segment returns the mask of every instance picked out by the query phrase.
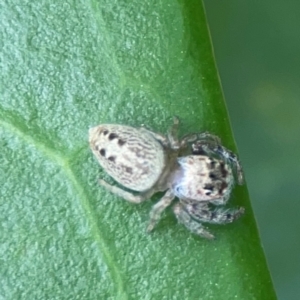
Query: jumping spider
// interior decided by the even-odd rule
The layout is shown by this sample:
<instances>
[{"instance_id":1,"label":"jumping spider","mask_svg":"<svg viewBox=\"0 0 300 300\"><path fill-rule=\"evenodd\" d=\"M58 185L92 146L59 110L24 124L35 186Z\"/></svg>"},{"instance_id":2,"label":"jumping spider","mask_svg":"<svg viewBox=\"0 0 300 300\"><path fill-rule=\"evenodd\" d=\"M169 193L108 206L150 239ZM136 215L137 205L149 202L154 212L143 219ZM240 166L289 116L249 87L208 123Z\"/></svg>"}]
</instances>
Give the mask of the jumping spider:
<instances>
[{"instance_id":1,"label":"jumping spider","mask_svg":"<svg viewBox=\"0 0 300 300\"><path fill-rule=\"evenodd\" d=\"M100 185L104 186L106 189L130 202L140 203L148 199L158 191L167 191L159 202L154 205L150 213L150 221L146 231L151 232L161 217L162 212L173 202L176 196L179 200L172 208L179 222L185 225L187 229L204 238L213 239L213 235L203 227L202 223L222 224L231 223L244 213L244 208L232 209L224 208L230 197L235 182L239 185L243 184L243 172L237 156L222 145L219 138L207 132L187 135L180 140L177 136L179 121L175 116L173 125L166 136L150 131L143 127L139 129L123 125L104 124L91 128L89 132L89 140L91 149L104 170L119 183L129 189L140 193L136 194L109 184L103 180L99 180ZM215 205L214 210L209 206Z\"/></svg>"}]
</instances>

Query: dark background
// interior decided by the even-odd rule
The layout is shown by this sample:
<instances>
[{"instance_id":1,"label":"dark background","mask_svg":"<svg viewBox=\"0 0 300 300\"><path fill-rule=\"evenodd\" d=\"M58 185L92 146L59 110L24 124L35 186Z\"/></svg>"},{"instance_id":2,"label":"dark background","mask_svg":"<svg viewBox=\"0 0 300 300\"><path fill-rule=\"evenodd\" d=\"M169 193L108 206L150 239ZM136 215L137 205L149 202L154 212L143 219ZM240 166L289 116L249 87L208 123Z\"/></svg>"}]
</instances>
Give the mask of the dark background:
<instances>
[{"instance_id":1,"label":"dark background","mask_svg":"<svg viewBox=\"0 0 300 300\"><path fill-rule=\"evenodd\" d=\"M245 172L255 215L278 298L282 300L296 300L300 299L300 196L299 148L300 144L300 1L246 1L238 0L228 1L206 0L205 4L217 63L234 133Z\"/></svg>"}]
</instances>

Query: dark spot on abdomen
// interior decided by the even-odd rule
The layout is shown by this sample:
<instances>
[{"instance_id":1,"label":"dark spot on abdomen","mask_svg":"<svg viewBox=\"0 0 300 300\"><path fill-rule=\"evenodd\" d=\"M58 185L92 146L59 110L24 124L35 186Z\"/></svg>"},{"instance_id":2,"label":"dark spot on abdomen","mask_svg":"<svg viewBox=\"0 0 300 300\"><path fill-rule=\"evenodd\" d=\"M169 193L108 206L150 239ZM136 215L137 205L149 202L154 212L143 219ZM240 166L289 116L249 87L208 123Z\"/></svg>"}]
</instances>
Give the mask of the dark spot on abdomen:
<instances>
[{"instance_id":1,"label":"dark spot on abdomen","mask_svg":"<svg viewBox=\"0 0 300 300\"><path fill-rule=\"evenodd\" d=\"M117 134L113 133L110 133L108 137L109 140L112 140L118 137Z\"/></svg>"},{"instance_id":2,"label":"dark spot on abdomen","mask_svg":"<svg viewBox=\"0 0 300 300\"><path fill-rule=\"evenodd\" d=\"M108 160L112 162L115 162L116 158L115 156L111 156L107 158L109 159Z\"/></svg>"},{"instance_id":3,"label":"dark spot on abdomen","mask_svg":"<svg viewBox=\"0 0 300 300\"><path fill-rule=\"evenodd\" d=\"M99 151L100 155L105 157L106 152L105 149L102 149Z\"/></svg>"},{"instance_id":4,"label":"dark spot on abdomen","mask_svg":"<svg viewBox=\"0 0 300 300\"><path fill-rule=\"evenodd\" d=\"M124 140L120 139L118 141L118 145L123 146L126 142Z\"/></svg>"},{"instance_id":5,"label":"dark spot on abdomen","mask_svg":"<svg viewBox=\"0 0 300 300\"><path fill-rule=\"evenodd\" d=\"M125 170L125 172L131 174L132 174L132 170L133 171L131 167L127 167L126 165Z\"/></svg>"}]
</instances>

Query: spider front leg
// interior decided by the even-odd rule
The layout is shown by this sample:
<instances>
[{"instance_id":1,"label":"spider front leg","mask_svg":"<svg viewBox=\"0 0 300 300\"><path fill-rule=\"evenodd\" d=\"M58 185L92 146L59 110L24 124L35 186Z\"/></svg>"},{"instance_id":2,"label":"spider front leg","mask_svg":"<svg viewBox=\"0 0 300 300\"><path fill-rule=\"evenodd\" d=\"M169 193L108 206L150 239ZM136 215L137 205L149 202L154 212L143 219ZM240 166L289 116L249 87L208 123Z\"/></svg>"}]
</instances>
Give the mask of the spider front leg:
<instances>
[{"instance_id":1,"label":"spider front leg","mask_svg":"<svg viewBox=\"0 0 300 300\"><path fill-rule=\"evenodd\" d=\"M193 154L200 154L213 155L213 154L217 155L230 164L234 169L236 174L237 182L241 186L244 182L243 170L240 162L237 155L220 144L216 144L202 143L203 142L197 140L197 142L193 144L192 143Z\"/></svg>"},{"instance_id":2,"label":"spider front leg","mask_svg":"<svg viewBox=\"0 0 300 300\"><path fill-rule=\"evenodd\" d=\"M152 189L144 193L141 193L136 195L130 192L124 190L116 186L112 185L101 179L100 178L99 183L100 185L104 187L109 191L114 194L130 202L138 204L150 198L150 197L157 191Z\"/></svg>"},{"instance_id":3,"label":"spider front leg","mask_svg":"<svg viewBox=\"0 0 300 300\"><path fill-rule=\"evenodd\" d=\"M156 133L150 130L149 130L143 126L139 129L143 132L146 132L152 136L164 146L167 147L171 147L171 149L178 150L180 146L179 147L178 134L178 130L179 124L180 122L178 117L174 116L173 119L173 123L171 127L169 129L167 135L167 137L159 133Z\"/></svg>"},{"instance_id":4,"label":"spider front leg","mask_svg":"<svg viewBox=\"0 0 300 300\"><path fill-rule=\"evenodd\" d=\"M168 190L161 200L153 206L153 207L150 213L150 219L149 224L147 228L147 232L148 232L152 231L155 226L158 222L161 217L161 213L170 205L175 197L175 196L171 190Z\"/></svg>"},{"instance_id":5,"label":"spider front leg","mask_svg":"<svg viewBox=\"0 0 300 300\"><path fill-rule=\"evenodd\" d=\"M217 151L223 158L231 163L234 167L236 172L237 178L237 182L240 186L241 185L244 183L244 179L243 170L240 162L237 155L235 154L231 151L220 145L219 144L215 151Z\"/></svg>"},{"instance_id":6,"label":"spider front leg","mask_svg":"<svg viewBox=\"0 0 300 300\"><path fill-rule=\"evenodd\" d=\"M180 203L177 203L173 208L174 213L178 221L184 225L187 229L196 234L204 238L211 239L209 240L214 239L214 236L202 226L202 224L192 219L191 215L186 211L184 206Z\"/></svg>"},{"instance_id":7,"label":"spider front leg","mask_svg":"<svg viewBox=\"0 0 300 300\"><path fill-rule=\"evenodd\" d=\"M194 149L194 145L211 145L216 146L220 144L221 144L221 142L220 138L215 135L211 134L208 132L202 132L204 133L199 133L189 134L183 137L181 141L180 142L180 146L181 148L185 148L188 144L195 142L198 142L192 145L193 151L194 152L196 152L196 149ZM201 153L197 153L195 154L199 154Z\"/></svg>"},{"instance_id":8,"label":"spider front leg","mask_svg":"<svg viewBox=\"0 0 300 300\"><path fill-rule=\"evenodd\" d=\"M195 219L201 222L209 223L214 224L224 224L231 223L242 216L243 215L245 210L243 207L236 209L232 209L218 208L211 210L208 206L207 204L202 204L196 203L198 204L187 204L186 203L185 208L189 214L190 215Z\"/></svg>"},{"instance_id":9,"label":"spider front leg","mask_svg":"<svg viewBox=\"0 0 300 300\"><path fill-rule=\"evenodd\" d=\"M168 147L169 143L169 141L167 137L159 133L151 132L153 131L149 130L148 129L144 127L140 127L139 131L140 130L143 134L143 132L146 133L147 133L153 137L163 145L163 146Z\"/></svg>"}]
</instances>

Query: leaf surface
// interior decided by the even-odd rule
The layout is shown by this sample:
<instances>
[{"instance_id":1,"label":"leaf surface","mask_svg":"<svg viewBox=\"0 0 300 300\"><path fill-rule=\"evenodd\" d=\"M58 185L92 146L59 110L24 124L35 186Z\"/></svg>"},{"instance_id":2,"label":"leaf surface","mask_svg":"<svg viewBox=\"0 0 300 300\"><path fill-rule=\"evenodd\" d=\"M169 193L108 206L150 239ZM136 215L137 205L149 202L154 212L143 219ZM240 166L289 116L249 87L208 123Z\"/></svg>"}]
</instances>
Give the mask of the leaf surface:
<instances>
[{"instance_id":1,"label":"leaf surface","mask_svg":"<svg viewBox=\"0 0 300 300\"><path fill-rule=\"evenodd\" d=\"M97 178L106 176L93 158L87 142L88 129L100 123L117 123L135 126L146 125L156 131L165 133L174 114L180 116L182 123L180 134L208 130L220 136L228 148L235 148L211 47L204 11L200 1L95 1L22 1L22 5L14 0L0 3L1 82L0 105L0 184L1 229L0 246L1 267L0 274L0 296L6 299L275 299L274 293L249 202L246 187L236 187L232 197L232 205L246 206L246 216L232 225L209 227L218 240L211 242L191 234L176 221L169 209L152 235L145 234L149 211L160 195L141 205L132 205L105 191L97 183Z\"/></svg>"}]
</instances>

